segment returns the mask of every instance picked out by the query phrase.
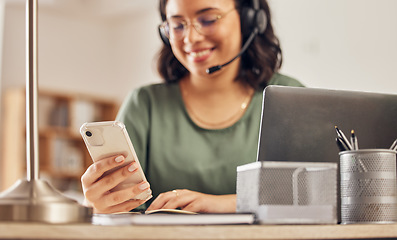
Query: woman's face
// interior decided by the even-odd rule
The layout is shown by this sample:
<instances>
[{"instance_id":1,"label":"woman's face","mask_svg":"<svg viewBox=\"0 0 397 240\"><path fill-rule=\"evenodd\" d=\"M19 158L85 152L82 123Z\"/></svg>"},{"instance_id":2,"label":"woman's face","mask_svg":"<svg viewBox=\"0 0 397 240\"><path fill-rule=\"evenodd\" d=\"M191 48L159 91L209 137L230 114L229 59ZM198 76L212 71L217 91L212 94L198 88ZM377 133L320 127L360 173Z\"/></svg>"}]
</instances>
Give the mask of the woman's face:
<instances>
[{"instance_id":1,"label":"woman's face","mask_svg":"<svg viewBox=\"0 0 397 240\"><path fill-rule=\"evenodd\" d=\"M166 13L167 19L170 24L171 33L174 29L182 37L179 39L170 39L172 50L177 59L180 61L191 74L209 77L205 70L213 66L223 64L231 59L238 54L241 48L241 37L240 17L235 7L234 0L201 0L197 1L189 0L168 0L166 6ZM203 26L200 34L193 25L197 22ZM208 21L214 19L214 16L223 16L215 21ZM209 31L203 35L210 27L215 31ZM233 64L237 69L238 63L237 62ZM228 68L233 67L230 64Z\"/></svg>"}]
</instances>

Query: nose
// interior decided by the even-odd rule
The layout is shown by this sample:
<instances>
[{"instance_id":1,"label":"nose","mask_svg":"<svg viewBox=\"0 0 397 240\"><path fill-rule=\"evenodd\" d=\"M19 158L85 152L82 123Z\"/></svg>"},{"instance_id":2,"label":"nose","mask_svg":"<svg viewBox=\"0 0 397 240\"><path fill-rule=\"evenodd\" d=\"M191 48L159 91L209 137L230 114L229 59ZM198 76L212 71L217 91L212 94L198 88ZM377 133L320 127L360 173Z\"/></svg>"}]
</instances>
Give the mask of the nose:
<instances>
[{"instance_id":1,"label":"nose","mask_svg":"<svg viewBox=\"0 0 397 240\"><path fill-rule=\"evenodd\" d=\"M203 39L204 37L203 35L198 32L197 27L194 23L190 24L186 27L186 30L183 41L185 42L183 43L190 43L199 41Z\"/></svg>"}]
</instances>

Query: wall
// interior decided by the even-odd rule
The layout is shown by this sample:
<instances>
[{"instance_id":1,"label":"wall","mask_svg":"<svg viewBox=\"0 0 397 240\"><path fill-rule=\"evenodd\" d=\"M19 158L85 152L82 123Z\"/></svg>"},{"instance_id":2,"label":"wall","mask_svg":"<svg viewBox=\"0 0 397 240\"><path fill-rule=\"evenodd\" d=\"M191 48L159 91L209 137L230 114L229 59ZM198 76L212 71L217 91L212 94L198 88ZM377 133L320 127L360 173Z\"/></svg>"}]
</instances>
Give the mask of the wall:
<instances>
[{"instance_id":1,"label":"wall","mask_svg":"<svg viewBox=\"0 0 397 240\"><path fill-rule=\"evenodd\" d=\"M121 102L129 90L146 83L158 81L156 73L152 69L151 63L160 43L157 34L158 17L154 7L133 10L120 16L108 15L98 15L76 11L72 8L68 11L58 11L49 5L39 8L39 87L47 89L57 89L65 91L75 91L115 98ZM4 39L4 46L2 82L3 88L25 86L25 10L23 4L9 4L6 9ZM69 0L77 3L81 2L74 0Z\"/></svg>"},{"instance_id":2,"label":"wall","mask_svg":"<svg viewBox=\"0 0 397 240\"><path fill-rule=\"evenodd\" d=\"M397 31L397 16L394 12L397 8L397 1L391 0L279 0L271 0L271 5L274 15L276 29L281 41L284 54L284 65L281 71L296 77L311 87L319 87L393 93L397 93Z\"/></svg>"},{"instance_id":3,"label":"wall","mask_svg":"<svg viewBox=\"0 0 397 240\"><path fill-rule=\"evenodd\" d=\"M397 1L391 0L270 0L276 32L280 37L284 54L284 63L282 72L295 77L304 82L307 86L397 93L397 74L394 70L397 64L397 16L393 11L397 6ZM57 11L56 7L44 6L39 12L39 87L44 88L53 88L68 91L78 91L113 97L121 101L129 90L143 84L159 81L154 65L153 59L161 43L157 35L157 27L159 20L157 9L157 1L140 1L139 9L130 8L119 15L95 15L90 12L78 11L82 4L95 3L95 0L86 1L68 0L68 7L66 11ZM3 90L10 86L23 86L25 82L25 45L24 8L23 4L8 4L6 11L2 82ZM117 0L113 5L126 4L126 0ZM109 1L102 0L106 8L110 7ZM58 6L64 7L65 3Z\"/></svg>"}]
</instances>

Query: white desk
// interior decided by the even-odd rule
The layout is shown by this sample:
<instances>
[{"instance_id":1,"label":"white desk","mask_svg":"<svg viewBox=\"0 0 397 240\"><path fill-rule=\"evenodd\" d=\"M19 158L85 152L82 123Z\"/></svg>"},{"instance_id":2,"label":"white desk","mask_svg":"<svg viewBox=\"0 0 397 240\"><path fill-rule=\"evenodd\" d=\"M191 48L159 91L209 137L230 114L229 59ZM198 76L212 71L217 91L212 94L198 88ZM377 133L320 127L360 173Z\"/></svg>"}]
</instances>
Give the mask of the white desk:
<instances>
[{"instance_id":1,"label":"white desk","mask_svg":"<svg viewBox=\"0 0 397 240\"><path fill-rule=\"evenodd\" d=\"M361 225L243 225L201 226L139 226L135 225L127 226L96 226L88 224L52 225L37 223L0 222L0 239L103 239L191 239L253 239L357 239L364 238L369 239L397 237L397 224L393 224L377 225L373 224Z\"/></svg>"}]
</instances>

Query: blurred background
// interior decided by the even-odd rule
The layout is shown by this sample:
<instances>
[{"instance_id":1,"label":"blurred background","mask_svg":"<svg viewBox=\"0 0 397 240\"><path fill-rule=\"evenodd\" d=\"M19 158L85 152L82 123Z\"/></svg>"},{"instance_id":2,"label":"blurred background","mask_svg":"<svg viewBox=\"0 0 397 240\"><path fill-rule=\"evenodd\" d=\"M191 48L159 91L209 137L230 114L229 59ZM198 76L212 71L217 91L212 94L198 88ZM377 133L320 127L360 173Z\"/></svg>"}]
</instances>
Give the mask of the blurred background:
<instances>
[{"instance_id":1,"label":"blurred background","mask_svg":"<svg viewBox=\"0 0 397 240\"><path fill-rule=\"evenodd\" d=\"M41 155L44 159L42 175L62 182L68 179L76 185L60 185L63 190L78 189L79 177L89 162L78 134L79 125L84 121L113 119L119 105L130 90L142 85L161 81L155 69L155 57L161 44L157 29L160 22L157 0L39 0L39 87L42 92L39 105L40 141ZM397 93L397 1L393 0L269 0L275 30L281 42L284 60L281 72L296 78L309 87L355 90L388 93ZM6 188L17 179L24 176L24 106L23 97L26 78L25 55L25 0L0 0L0 102L1 106L0 127L1 140L0 171L0 191ZM69 159L60 159L74 164L66 167L60 163L47 163L57 154L47 153L48 149L65 149ZM75 174L60 175L56 168L72 170ZM69 120L63 123L63 116Z\"/></svg>"}]
</instances>

